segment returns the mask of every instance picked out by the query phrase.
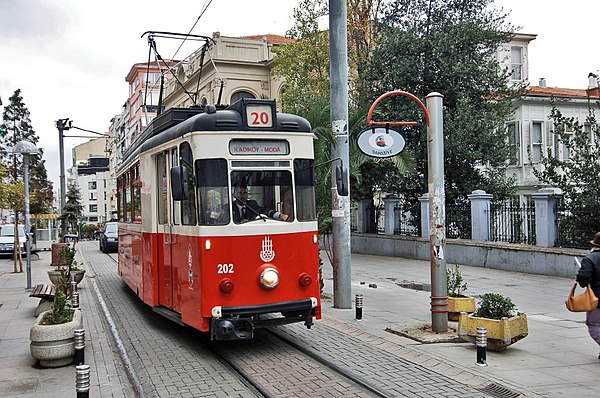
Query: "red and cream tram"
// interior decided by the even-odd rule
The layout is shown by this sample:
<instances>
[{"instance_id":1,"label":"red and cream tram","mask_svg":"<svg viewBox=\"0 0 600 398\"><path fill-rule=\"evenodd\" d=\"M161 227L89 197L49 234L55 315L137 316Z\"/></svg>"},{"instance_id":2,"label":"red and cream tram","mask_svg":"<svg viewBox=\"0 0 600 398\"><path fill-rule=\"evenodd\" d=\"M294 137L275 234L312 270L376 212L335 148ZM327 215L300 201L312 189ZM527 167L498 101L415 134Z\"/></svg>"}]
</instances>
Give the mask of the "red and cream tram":
<instances>
[{"instance_id":1,"label":"red and cream tram","mask_svg":"<svg viewBox=\"0 0 600 398\"><path fill-rule=\"evenodd\" d=\"M173 320L211 334L211 339L251 339L255 327L303 321L308 328L321 316L317 227L314 188L313 139L310 124L302 117L276 112L274 100L242 99L221 111L210 105L200 109L171 109L159 116L126 153L118 173L118 215L119 219L118 272L129 287L155 311Z\"/></svg>"}]
</instances>

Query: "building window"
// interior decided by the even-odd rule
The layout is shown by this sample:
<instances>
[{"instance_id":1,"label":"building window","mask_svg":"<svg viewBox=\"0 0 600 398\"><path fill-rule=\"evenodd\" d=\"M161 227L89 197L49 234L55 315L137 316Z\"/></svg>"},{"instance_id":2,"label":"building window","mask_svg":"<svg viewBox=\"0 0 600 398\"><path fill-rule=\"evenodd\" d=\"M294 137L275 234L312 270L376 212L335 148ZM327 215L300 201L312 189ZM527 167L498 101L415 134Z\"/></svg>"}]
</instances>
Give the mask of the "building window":
<instances>
[{"instance_id":1,"label":"building window","mask_svg":"<svg viewBox=\"0 0 600 398\"><path fill-rule=\"evenodd\" d=\"M90 192L89 199L90 200L97 200L97 192Z\"/></svg>"},{"instance_id":2,"label":"building window","mask_svg":"<svg viewBox=\"0 0 600 398\"><path fill-rule=\"evenodd\" d=\"M531 162L536 163L540 162L543 155L543 122L539 122L533 121L531 127L531 148L530 146L531 154Z\"/></svg>"},{"instance_id":3,"label":"building window","mask_svg":"<svg viewBox=\"0 0 600 398\"><path fill-rule=\"evenodd\" d=\"M510 165L519 165L521 160L520 153L520 135L519 126L518 122L511 122L506 125L507 126L508 140L508 144L510 149L509 162Z\"/></svg>"},{"instance_id":4,"label":"building window","mask_svg":"<svg viewBox=\"0 0 600 398\"><path fill-rule=\"evenodd\" d=\"M511 49L511 80L523 80L523 49L522 47L514 46Z\"/></svg>"},{"instance_id":5,"label":"building window","mask_svg":"<svg viewBox=\"0 0 600 398\"><path fill-rule=\"evenodd\" d=\"M243 98L250 98L252 99L256 97L251 93L246 91L238 91L231 96L231 99L230 104L232 104L239 100Z\"/></svg>"},{"instance_id":6,"label":"building window","mask_svg":"<svg viewBox=\"0 0 600 398\"><path fill-rule=\"evenodd\" d=\"M97 211L97 204L90 204L89 207L89 212L94 213L98 212Z\"/></svg>"},{"instance_id":7,"label":"building window","mask_svg":"<svg viewBox=\"0 0 600 398\"><path fill-rule=\"evenodd\" d=\"M566 161L570 160L570 152L569 143L573 138L574 134L575 133L571 130L566 129L565 131L559 134L555 134L555 154L556 158L562 161Z\"/></svg>"},{"instance_id":8,"label":"building window","mask_svg":"<svg viewBox=\"0 0 600 398\"><path fill-rule=\"evenodd\" d=\"M97 189L97 182L95 181L89 181L88 184L88 188L91 189Z\"/></svg>"}]
</instances>

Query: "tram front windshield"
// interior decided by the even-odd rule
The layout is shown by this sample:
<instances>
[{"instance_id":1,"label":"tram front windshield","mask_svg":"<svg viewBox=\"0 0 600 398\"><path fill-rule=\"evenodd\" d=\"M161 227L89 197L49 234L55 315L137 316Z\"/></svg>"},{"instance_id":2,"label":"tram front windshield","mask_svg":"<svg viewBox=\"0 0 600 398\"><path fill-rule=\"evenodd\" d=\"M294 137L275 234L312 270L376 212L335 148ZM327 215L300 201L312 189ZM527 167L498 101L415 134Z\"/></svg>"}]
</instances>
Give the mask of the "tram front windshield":
<instances>
[{"instance_id":1,"label":"tram front windshield","mask_svg":"<svg viewBox=\"0 0 600 398\"><path fill-rule=\"evenodd\" d=\"M314 180L312 176L312 160L301 160L295 161L296 194L294 197L294 188L292 182L292 172L288 170L240 170L228 171L226 159L205 159L196 161L196 170L199 211L199 220L201 225L223 225L231 223L240 224L268 219L284 222L301 221L312 221L316 220L314 192Z\"/></svg>"}]
</instances>

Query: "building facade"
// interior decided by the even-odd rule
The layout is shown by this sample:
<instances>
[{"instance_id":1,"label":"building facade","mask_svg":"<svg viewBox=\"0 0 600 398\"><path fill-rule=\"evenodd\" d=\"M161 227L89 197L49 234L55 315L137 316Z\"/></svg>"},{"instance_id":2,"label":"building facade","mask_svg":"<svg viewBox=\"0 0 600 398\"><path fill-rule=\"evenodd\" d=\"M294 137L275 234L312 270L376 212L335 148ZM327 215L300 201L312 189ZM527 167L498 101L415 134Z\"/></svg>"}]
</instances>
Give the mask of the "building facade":
<instances>
[{"instance_id":1,"label":"building facade","mask_svg":"<svg viewBox=\"0 0 600 398\"><path fill-rule=\"evenodd\" d=\"M591 126L585 125L590 103L594 103L600 99L597 78L581 76L582 88L568 88L550 87L544 77L539 78L537 86L530 85L529 66L529 46L536 36L528 34L516 34L512 41L498 49L497 54L500 64L510 72L510 84L527 86L521 97L514 102L515 112L506 124L511 154L506 176L514 178L520 202L529 200L532 193L547 186L541 183L534 175L534 170L540 167L542 157L552 155L568 161L569 154L567 146L559 141L554 133L555 127L550 117L553 102L558 110L565 116L575 118L591 132Z\"/></svg>"},{"instance_id":2,"label":"building facade","mask_svg":"<svg viewBox=\"0 0 600 398\"><path fill-rule=\"evenodd\" d=\"M242 98L265 98L278 100L281 96L284 84L281 79L274 79L271 75L272 61L274 56L273 48L279 45L290 43L292 39L277 35L249 36L240 38L221 36L219 32L215 32L207 45L197 50L188 58L177 66L174 76L168 81L165 91L165 108L200 106L208 104L221 105L228 105Z\"/></svg>"}]
</instances>

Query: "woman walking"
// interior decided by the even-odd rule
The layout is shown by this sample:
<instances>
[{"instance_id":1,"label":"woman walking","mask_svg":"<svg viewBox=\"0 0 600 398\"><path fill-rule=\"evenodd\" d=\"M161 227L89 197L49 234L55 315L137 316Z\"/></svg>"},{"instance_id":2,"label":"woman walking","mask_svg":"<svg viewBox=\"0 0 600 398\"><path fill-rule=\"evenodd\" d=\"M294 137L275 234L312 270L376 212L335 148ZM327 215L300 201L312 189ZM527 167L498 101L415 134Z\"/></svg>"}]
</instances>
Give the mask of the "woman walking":
<instances>
[{"instance_id":1,"label":"woman walking","mask_svg":"<svg viewBox=\"0 0 600 398\"><path fill-rule=\"evenodd\" d=\"M593 291L596 297L600 297L600 232L598 232L590 243L592 247L590 253L584 257L581 263L581 267L578 272L576 279L580 286L584 288L590 284ZM600 309L597 308L586 313L586 324L590 335L600 346ZM600 353L598 357L600 360Z\"/></svg>"}]
</instances>

